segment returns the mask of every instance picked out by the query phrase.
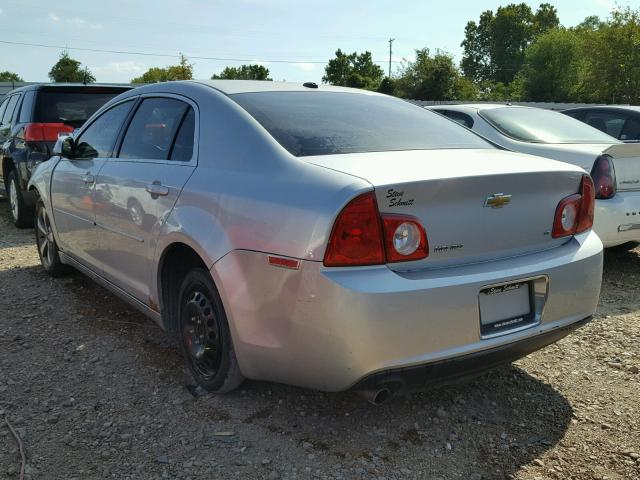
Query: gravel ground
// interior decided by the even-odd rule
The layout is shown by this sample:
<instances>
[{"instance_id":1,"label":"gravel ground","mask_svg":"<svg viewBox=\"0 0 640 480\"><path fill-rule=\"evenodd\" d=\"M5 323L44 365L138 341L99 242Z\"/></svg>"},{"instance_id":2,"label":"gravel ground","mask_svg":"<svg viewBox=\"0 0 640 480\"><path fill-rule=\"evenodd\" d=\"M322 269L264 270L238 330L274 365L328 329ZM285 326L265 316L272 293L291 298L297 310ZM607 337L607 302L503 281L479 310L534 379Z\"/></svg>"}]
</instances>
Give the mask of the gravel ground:
<instances>
[{"instance_id":1,"label":"gravel ground","mask_svg":"<svg viewBox=\"0 0 640 480\"><path fill-rule=\"evenodd\" d=\"M0 479L17 479L21 456L3 417L7 418L21 436L27 455L27 478L35 479L292 478L547 479L640 479L640 373L640 252L607 252L602 296L596 320L563 341L468 383L394 399L381 407L373 407L352 393L328 394L250 380L232 395L194 397L186 387L188 379L176 348L153 323L80 274L52 280L40 268L31 230L18 230L9 225L7 203L0 203Z\"/></svg>"}]
</instances>

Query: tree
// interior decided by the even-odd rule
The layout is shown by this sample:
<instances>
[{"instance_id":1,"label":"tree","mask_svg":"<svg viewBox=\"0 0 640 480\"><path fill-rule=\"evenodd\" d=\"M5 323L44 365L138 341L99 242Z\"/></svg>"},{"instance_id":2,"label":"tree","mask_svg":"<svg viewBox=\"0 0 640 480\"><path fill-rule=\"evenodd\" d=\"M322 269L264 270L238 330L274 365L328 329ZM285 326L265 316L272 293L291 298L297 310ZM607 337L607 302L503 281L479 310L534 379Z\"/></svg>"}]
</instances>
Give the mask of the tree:
<instances>
[{"instance_id":1,"label":"tree","mask_svg":"<svg viewBox=\"0 0 640 480\"><path fill-rule=\"evenodd\" d=\"M395 95L396 88L395 87L395 80L391 78L387 77L384 77L377 89L378 92L381 93L388 95Z\"/></svg>"},{"instance_id":2,"label":"tree","mask_svg":"<svg viewBox=\"0 0 640 480\"><path fill-rule=\"evenodd\" d=\"M253 80L262 80L269 81L273 80L269 76L269 69L261 65L255 64L248 65L242 65L239 67L225 67L220 74L214 74L210 79L230 79Z\"/></svg>"},{"instance_id":3,"label":"tree","mask_svg":"<svg viewBox=\"0 0 640 480\"><path fill-rule=\"evenodd\" d=\"M164 67L153 67L149 69L142 75L131 80L131 83L152 83L182 80L188 80L192 79L193 71L193 65L189 64L187 58L182 54L180 54L180 62L176 65Z\"/></svg>"},{"instance_id":4,"label":"tree","mask_svg":"<svg viewBox=\"0 0 640 480\"><path fill-rule=\"evenodd\" d=\"M325 68L325 74L322 78L322 82L335 85L376 90L379 86L384 76L384 72L382 68L374 63L370 52L366 51L360 55L355 52L348 54L344 54L339 48L335 53L335 58L330 60Z\"/></svg>"},{"instance_id":5,"label":"tree","mask_svg":"<svg viewBox=\"0 0 640 480\"><path fill-rule=\"evenodd\" d=\"M48 74L49 78L54 82L68 82L89 83L93 83L96 79L86 66L83 69L80 62L70 57L65 50L61 54L59 59Z\"/></svg>"},{"instance_id":6,"label":"tree","mask_svg":"<svg viewBox=\"0 0 640 480\"><path fill-rule=\"evenodd\" d=\"M456 97L456 85L460 74L454 63L452 55L437 49L432 57L428 48L416 49L416 61L408 62L401 67L396 83L396 89L401 97L420 100L450 100Z\"/></svg>"},{"instance_id":7,"label":"tree","mask_svg":"<svg viewBox=\"0 0 640 480\"><path fill-rule=\"evenodd\" d=\"M4 71L0 72L0 82L23 82L24 80L17 74L13 72L7 71Z\"/></svg>"},{"instance_id":8,"label":"tree","mask_svg":"<svg viewBox=\"0 0 640 480\"><path fill-rule=\"evenodd\" d=\"M562 28L555 28L538 37L535 42L527 48L525 58L525 65L521 72L523 87L523 94L528 100L537 101L544 101L567 102L579 100L580 71L583 52L580 34L574 30Z\"/></svg>"},{"instance_id":9,"label":"tree","mask_svg":"<svg viewBox=\"0 0 640 480\"><path fill-rule=\"evenodd\" d=\"M462 43L463 51L463 57L461 65L464 75L477 82L490 81L507 84L513 81L525 61L525 51L529 44L538 36L559 25L556 8L547 3L541 4L535 14L526 3L506 5L497 9L495 14L490 10L483 12L477 24L473 21L468 22L465 31L465 38Z\"/></svg>"}]
</instances>

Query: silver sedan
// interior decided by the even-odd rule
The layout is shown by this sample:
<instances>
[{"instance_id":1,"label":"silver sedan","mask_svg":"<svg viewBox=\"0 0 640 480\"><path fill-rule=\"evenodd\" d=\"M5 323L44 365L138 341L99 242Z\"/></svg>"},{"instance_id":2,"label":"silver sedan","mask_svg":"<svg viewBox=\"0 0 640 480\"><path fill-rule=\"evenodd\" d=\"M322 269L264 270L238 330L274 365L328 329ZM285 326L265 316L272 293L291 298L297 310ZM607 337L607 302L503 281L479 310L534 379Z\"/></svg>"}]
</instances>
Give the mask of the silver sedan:
<instances>
[{"instance_id":1,"label":"silver sedan","mask_svg":"<svg viewBox=\"0 0 640 480\"><path fill-rule=\"evenodd\" d=\"M378 404L397 391L474 373L517 358L553 342L590 319L598 302L602 265L602 243L592 231L594 184L581 168L568 164L499 150L475 134L431 112L392 97L344 88L275 82L195 81L148 85L121 95L102 108L73 136L59 140L54 158L38 167L29 186L38 193L37 241L43 266L52 275L62 274L69 265L81 270L151 317L177 340L196 383L208 390L227 393L248 377L331 391L358 389Z\"/></svg>"}]
</instances>

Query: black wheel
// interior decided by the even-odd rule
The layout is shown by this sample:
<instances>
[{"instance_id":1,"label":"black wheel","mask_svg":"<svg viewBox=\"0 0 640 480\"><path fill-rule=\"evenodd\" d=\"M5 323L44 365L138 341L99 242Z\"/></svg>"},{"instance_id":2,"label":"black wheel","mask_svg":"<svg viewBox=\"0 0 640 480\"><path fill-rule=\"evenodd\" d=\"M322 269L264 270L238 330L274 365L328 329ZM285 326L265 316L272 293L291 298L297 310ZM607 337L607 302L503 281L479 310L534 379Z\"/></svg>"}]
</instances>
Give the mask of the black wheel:
<instances>
[{"instance_id":1,"label":"black wheel","mask_svg":"<svg viewBox=\"0 0 640 480\"><path fill-rule=\"evenodd\" d=\"M11 170L8 175L7 180L7 193L9 200L10 210L13 222L18 228L27 228L33 226L33 209L25 204L19 185L17 174L15 170Z\"/></svg>"},{"instance_id":2,"label":"black wheel","mask_svg":"<svg viewBox=\"0 0 640 480\"><path fill-rule=\"evenodd\" d=\"M226 316L220 298L208 272L200 268L196 268L187 273L182 283L178 298L178 327L177 332L181 349L191 373L196 383L206 390L219 393L230 392L239 386L244 379L240 371L234 351Z\"/></svg>"},{"instance_id":3,"label":"black wheel","mask_svg":"<svg viewBox=\"0 0 640 480\"><path fill-rule=\"evenodd\" d=\"M57 244L55 240L53 232L49 218L42 200L38 200L36 207L36 216L35 220L36 240L39 256L43 267L51 276L59 276L68 272L68 267L61 263Z\"/></svg>"}]
</instances>

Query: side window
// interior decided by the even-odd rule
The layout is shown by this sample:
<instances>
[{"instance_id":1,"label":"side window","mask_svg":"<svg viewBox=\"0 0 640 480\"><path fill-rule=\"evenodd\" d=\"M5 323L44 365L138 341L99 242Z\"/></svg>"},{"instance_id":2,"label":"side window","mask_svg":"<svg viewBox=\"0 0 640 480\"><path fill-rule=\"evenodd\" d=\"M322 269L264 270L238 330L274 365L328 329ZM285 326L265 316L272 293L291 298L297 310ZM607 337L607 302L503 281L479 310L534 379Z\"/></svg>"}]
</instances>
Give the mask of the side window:
<instances>
[{"instance_id":1,"label":"side window","mask_svg":"<svg viewBox=\"0 0 640 480\"><path fill-rule=\"evenodd\" d=\"M593 111L586 114L583 121L593 127L616 138L619 138L622 128L624 125L626 118L625 114L618 114L606 112Z\"/></svg>"},{"instance_id":2,"label":"side window","mask_svg":"<svg viewBox=\"0 0 640 480\"><path fill-rule=\"evenodd\" d=\"M7 105L9 101L9 97L6 97L0 104L0 124L2 123L1 121Z\"/></svg>"},{"instance_id":3,"label":"side window","mask_svg":"<svg viewBox=\"0 0 640 480\"><path fill-rule=\"evenodd\" d=\"M95 120L81 135L77 140L74 158L86 158L107 157L111 155L118 134L121 126L133 105L133 101L127 101L116 106L108 110Z\"/></svg>"},{"instance_id":4,"label":"side window","mask_svg":"<svg viewBox=\"0 0 640 480\"><path fill-rule=\"evenodd\" d=\"M629 117L625 124L620 136L620 140L627 141L640 141L640 120L634 117Z\"/></svg>"},{"instance_id":5,"label":"side window","mask_svg":"<svg viewBox=\"0 0 640 480\"><path fill-rule=\"evenodd\" d=\"M170 160L183 161L190 161L193 155L195 126L195 114L193 108L189 107L189 108L183 119L171 151Z\"/></svg>"},{"instance_id":6,"label":"side window","mask_svg":"<svg viewBox=\"0 0 640 480\"><path fill-rule=\"evenodd\" d=\"M459 112L447 110L438 110L438 112L449 118L454 121L468 128L472 128L474 123L472 118L469 115Z\"/></svg>"},{"instance_id":7,"label":"side window","mask_svg":"<svg viewBox=\"0 0 640 480\"><path fill-rule=\"evenodd\" d=\"M165 160L169 159L172 144L189 105L184 102L170 98L148 98L142 102L134 115L125 135L118 157L128 159L144 159Z\"/></svg>"},{"instance_id":8,"label":"side window","mask_svg":"<svg viewBox=\"0 0 640 480\"><path fill-rule=\"evenodd\" d=\"M20 95L14 95L9 98L9 100L2 118L1 124L6 125L10 123L13 116L13 113L20 97Z\"/></svg>"},{"instance_id":9,"label":"side window","mask_svg":"<svg viewBox=\"0 0 640 480\"><path fill-rule=\"evenodd\" d=\"M18 123L24 123L32 121L33 104L35 96L35 90L30 90L25 93L23 102L20 111Z\"/></svg>"}]
</instances>

